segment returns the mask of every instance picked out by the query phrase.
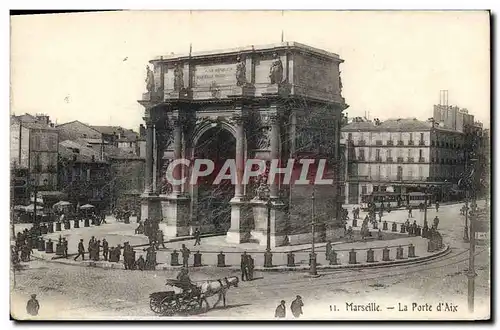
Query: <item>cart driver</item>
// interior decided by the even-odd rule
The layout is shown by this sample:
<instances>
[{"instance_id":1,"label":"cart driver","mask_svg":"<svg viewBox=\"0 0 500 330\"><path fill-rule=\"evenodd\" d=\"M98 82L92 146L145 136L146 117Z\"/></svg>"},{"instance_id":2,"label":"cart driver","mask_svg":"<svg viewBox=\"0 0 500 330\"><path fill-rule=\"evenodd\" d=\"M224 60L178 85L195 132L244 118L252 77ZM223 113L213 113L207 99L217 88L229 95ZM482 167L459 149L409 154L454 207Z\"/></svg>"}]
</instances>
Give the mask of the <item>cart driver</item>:
<instances>
[{"instance_id":1,"label":"cart driver","mask_svg":"<svg viewBox=\"0 0 500 330\"><path fill-rule=\"evenodd\" d=\"M189 276L188 269L186 268L182 268L180 272L177 276L177 280L179 281L182 286L183 291L185 292L191 289L192 287L193 286Z\"/></svg>"}]
</instances>

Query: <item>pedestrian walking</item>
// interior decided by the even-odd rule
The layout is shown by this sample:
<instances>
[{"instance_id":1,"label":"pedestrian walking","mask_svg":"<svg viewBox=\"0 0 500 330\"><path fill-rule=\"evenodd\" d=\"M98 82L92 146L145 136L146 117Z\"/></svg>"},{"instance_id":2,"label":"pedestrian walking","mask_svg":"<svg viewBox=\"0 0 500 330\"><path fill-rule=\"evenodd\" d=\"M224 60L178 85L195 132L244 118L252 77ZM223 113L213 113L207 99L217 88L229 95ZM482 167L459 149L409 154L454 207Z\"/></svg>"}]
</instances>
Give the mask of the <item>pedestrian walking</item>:
<instances>
[{"instance_id":1,"label":"pedestrian walking","mask_svg":"<svg viewBox=\"0 0 500 330\"><path fill-rule=\"evenodd\" d=\"M241 267L241 277L242 281L247 281L248 279L248 256L245 250L241 256L240 269Z\"/></svg>"},{"instance_id":2,"label":"pedestrian walking","mask_svg":"<svg viewBox=\"0 0 500 330\"><path fill-rule=\"evenodd\" d=\"M99 261L101 243L100 240L97 240L94 244L94 261Z\"/></svg>"},{"instance_id":3,"label":"pedestrian walking","mask_svg":"<svg viewBox=\"0 0 500 330\"><path fill-rule=\"evenodd\" d=\"M78 245L78 253L76 257L74 258L75 262L76 260L80 255L82 258L82 260L85 260L84 255L85 251L84 248L83 239L80 239L80 241Z\"/></svg>"},{"instance_id":4,"label":"pedestrian walking","mask_svg":"<svg viewBox=\"0 0 500 330\"><path fill-rule=\"evenodd\" d=\"M157 245L157 249L159 249L160 244L164 249L166 248L164 243L164 239L163 232L162 230L158 230L158 236Z\"/></svg>"},{"instance_id":5,"label":"pedestrian walking","mask_svg":"<svg viewBox=\"0 0 500 330\"><path fill-rule=\"evenodd\" d=\"M33 316L37 316L39 311L40 307L38 300L36 298L36 294L32 294L31 296L31 300L30 298L27 303L26 308L27 313Z\"/></svg>"},{"instance_id":6,"label":"pedestrian walking","mask_svg":"<svg viewBox=\"0 0 500 330\"><path fill-rule=\"evenodd\" d=\"M295 300L292 302L290 307L292 313L295 318L299 318L303 313L302 308L304 305L302 301L302 299L300 295L297 295Z\"/></svg>"},{"instance_id":7,"label":"pedestrian walking","mask_svg":"<svg viewBox=\"0 0 500 330\"><path fill-rule=\"evenodd\" d=\"M409 217L413 217L412 212L412 207L410 204L408 207L408 215Z\"/></svg>"},{"instance_id":8,"label":"pedestrian walking","mask_svg":"<svg viewBox=\"0 0 500 330\"><path fill-rule=\"evenodd\" d=\"M440 206L438 201L436 201L435 206L436 212L439 212L439 206Z\"/></svg>"},{"instance_id":9,"label":"pedestrian walking","mask_svg":"<svg viewBox=\"0 0 500 330\"><path fill-rule=\"evenodd\" d=\"M433 221L433 225L437 231L438 228L439 222L439 220L438 216L436 216Z\"/></svg>"},{"instance_id":10,"label":"pedestrian walking","mask_svg":"<svg viewBox=\"0 0 500 330\"><path fill-rule=\"evenodd\" d=\"M65 237L64 239L63 237L62 241L63 247L63 257L66 258L68 257L68 242Z\"/></svg>"},{"instance_id":11,"label":"pedestrian walking","mask_svg":"<svg viewBox=\"0 0 500 330\"><path fill-rule=\"evenodd\" d=\"M285 318L286 316L286 311L285 300L281 300L280 304L277 307L275 311L275 318Z\"/></svg>"},{"instance_id":12,"label":"pedestrian walking","mask_svg":"<svg viewBox=\"0 0 500 330\"><path fill-rule=\"evenodd\" d=\"M183 261L183 267L187 268L188 267L188 263L190 254L190 250L184 245L186 244L182 244L181 252Z\"/></svg>"},{"instance_id":13,"label":"pedestrian walking","mask_svg":"<svg viewBox=\"0 0 500 330\"><path fill-rule=\"evenodd\" d=\"M383 211L382 208L379 212L379 222L383 221L382 220L383 215Z\"/></svg>"},{"instance_id":14,"label":"pedestrian walking","mask_svg":"<svg viewBox=\"0 0 500 330\"><path fill-rule=\"evenodd\" d=\"M108 261L109 245L106 239L104 237L102 243L103 253L103 257L105 261Z\"/></svg>"},{"instance_id":15,"label":"pedestrian walking","mask_svg":"<svg viewBox=\"0 0 500 330\"><path fill-rule=\"evenodd\" d=\"M325 255L327 259L328 259L332 250L332 246L331 241L328 241L326 245L326 251ZM344 225L344 232L346 232L345 227Z\"/></svg>"},{"instance_id":16,"label":"pedestrian walking","mask_svg":"<svg viewBox=\"0 0 500 330\"><path fill-rule=\"evenodd\" d=\"M196 228L193 234L193 235L195 239L195 241L194 246L199 245L201 245L201 234L199 229L197 228Z\"/></svg>"}]
</instances>

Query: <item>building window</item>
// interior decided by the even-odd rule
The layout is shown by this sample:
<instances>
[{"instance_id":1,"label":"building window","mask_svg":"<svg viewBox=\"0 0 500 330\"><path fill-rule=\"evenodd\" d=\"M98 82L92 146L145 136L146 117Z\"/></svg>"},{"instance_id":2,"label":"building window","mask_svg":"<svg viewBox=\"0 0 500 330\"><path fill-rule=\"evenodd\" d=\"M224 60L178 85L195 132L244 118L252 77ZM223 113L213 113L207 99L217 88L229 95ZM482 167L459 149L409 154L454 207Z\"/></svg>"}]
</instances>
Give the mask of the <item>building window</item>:
<instances>
[{"instance_id":1,"label":"building window","mask_svg":"<svg viewBox=\"0 0 500 330\"><path fill-rule=\"evenodd\" d=\"M379 164L377 167L377 179L380 179L381 177L381 167Z\"/></svg>"},{"instance_id":2,"label":"building window","mask_svg":"<svg viewBox=\"0 0 500 330\"><path fill-rule=\"evenodd\" d=\"M366 195L367 193L367 187L366 185L362 185L361 187L361 191L362 195Z\"/></svg>"},{"instance_id":3,"label":"building window","mask_svg":"<svg viewBox=\"0 0 500 330\"><path fill-rule=\"evenodd\" d=\"M410 137L409 140L412 141L413 141L413 133L410 133Z\"/></svg>"},{"instance_id":4,"label":"building window","mask_svg":"<svg viewBox=\"0 0 500 330\"><path fill-rule=\"evenodd\" d=\"M392 166L388 165L390 166L387 166L386 171L386 175L389 179L391 176L391 170Z\"/></svg>"},{"instance_id":5,"label":"building window","mask_svg":"<svg viewBox=\"0 0 500 330\"><path fill-rule=\"evenodd\" d=\"M376 149L376 161L381 161L380 153L380 149Z\"/></svg>"},{"instance_id":6,"label":"building window","mask_svg":"<svg viewBox=\"0 0 500 330\"><path fill-rule=\"evenodd\" d=\"M421 148L419 151L419 158L423 158L423 151Z\"/></svg>"},{"instance_id":7,"label":"building window","mask_svg":"<svg viewBox=\"0 0 500 330\"><path fill-rule=\"evenodd\" d=\"M418 173L420 180L423 180L423 170L422 166L419 166L418 169Z\"/></svg>"},{"instance_id":8,"label":"building window","mask_svg":"<svg viewBox=\"0 0 500 330\"><path fill-rule=\"evenodd\" d=\"M392 158L392 151L393 150L389 149L387 151L387 156L388 158Z\"/></svg>"},{"instance_id":9,"label":"building window","mask_svg":"<svg viewBox=\"0 0 500 330\"><path fill-rule=\"evenodd\" d=\"M413 175L412 169L410 167L408 170L408 178L411 179L412 179Z\"/></svg>"},{"instance_id":10,"label":"building window","mask_svg":"<svg viewBox=\"0 0 500 330\"><path fill-rule=\"evenodd\" d=\"M424 141L424 133L420 133L420 141Z\"/></svg>"},{"instance_id":11,"label":"building window","mask_svg":"<svg viewBox=\"0 0 500 330\"><path fill-rule=\"evenodd\" d=\"M348 133L348 141L351 141L352 139L352 133Z\"/></svg>"},{"instance_id":12,"label":"building window","mask_svg":"<svg viewBox=\"0 0 500 330\"><path fill-rule=\"evenodd\" d=\"M362 149L359 149L359 158L362 160L364 160L365 155L364 151L366 150Z\"/></svg>"},{"instance_id":13,"label":"building window","mask_svg":"<svg viewBox=\"0 0 500 330\"><path fill-rule=\"evenodd\" d=\"M410 158L412 155L412 149L408 149L408 157Z\"/></svg>"}]
</instances>

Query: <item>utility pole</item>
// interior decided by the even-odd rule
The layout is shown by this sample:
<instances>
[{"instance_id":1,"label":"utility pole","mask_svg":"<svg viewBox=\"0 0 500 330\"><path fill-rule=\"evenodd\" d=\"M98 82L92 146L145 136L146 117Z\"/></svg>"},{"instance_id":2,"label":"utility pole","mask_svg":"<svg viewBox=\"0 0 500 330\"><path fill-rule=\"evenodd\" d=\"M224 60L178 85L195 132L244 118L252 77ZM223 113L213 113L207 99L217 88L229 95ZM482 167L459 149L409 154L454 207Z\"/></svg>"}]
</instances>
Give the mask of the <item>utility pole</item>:
<instances>
[{"instance_id":1,"label":"utility pole","mask_svg":"<svg viewBox=\"0 0 500 330\"><path fill-rule=\"evenodd\" d=\"M468 308L470 313L474 313L474 302L475 280L476 275L475 270L475 229L474 227L476 218L477 210L475 207L471 215L469 227L470 227L469 253L469 268L467 273L468 283ZM475 198L475 185L476 181L474 179L475 170L472 167L472 172L473 176L470 179L471 184L469 186L472 188L474 205L476 205ZM475 164L476 159L471 159L471 163Z\"/></svg>"},{"instance_id":2,"label":"utility pole","mask_svg":"<svg viewBox=\"0 0 500 330\"><path fill-rule=\"evenodd\" d=\"M468 224L469 204L469 185L466 185L465 194L466 194L465 203L465 220L464 233L463 238L464 242L469 242L469 233ZM466 153L465 162L465 173L467 176L468 166L468 153Z\"/></svg>"},{"instance_id":3,"label":"utility pole","mask_svg":"<svg viewBox=\"0 0 500 330\"><path fill-rule=\"evenodd\" d=\"M266 204L267 208L267 234L266 251L264 255L264 267L268 268L273 266L272 265L272 261L271 244L271 209L272 205L271 198L269 198Z\"/></svg>"},{"instance_id":4,"label":"utility pole","mask_svg":"<svg viewBox=\"0 0 500 330\"><path fill-rule=\"evenodd\" d=\"M315 242L315 227L316 223L315 214L315 202L314 187L313 185L313 190L311 198L312 210L311 214L312 238L312 242L310 258L310 275L315 276L317 276L316 263Z\"/></svg>"}]
</instances>

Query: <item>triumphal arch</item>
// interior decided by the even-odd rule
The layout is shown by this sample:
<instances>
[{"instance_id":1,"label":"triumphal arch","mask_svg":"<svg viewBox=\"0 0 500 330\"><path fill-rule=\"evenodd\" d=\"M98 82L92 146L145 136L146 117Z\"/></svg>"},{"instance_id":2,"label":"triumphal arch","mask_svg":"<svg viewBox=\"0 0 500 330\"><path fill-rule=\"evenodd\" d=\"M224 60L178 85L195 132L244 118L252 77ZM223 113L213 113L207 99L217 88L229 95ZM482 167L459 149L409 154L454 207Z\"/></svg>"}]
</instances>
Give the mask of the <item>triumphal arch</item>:
<instances>
[{"instance_id":1,"label":"triumphal arch","mask_svg":"<svg viewBox=\"0 0 500 330\"><path fill-rule=\"evenodd\" d=\"M347 106L341 94L342 87L339 66L343 61L338 55L294 42L179 55L160 56L150 61L152 68L147 67L146 91L139 102L145 107L146 139L146 185L141 204L141 219L158 219L165 236L170 237L190 235L198 227L202 233L225 233L227 241L235 243L254 242L265 245L269 233L272 246L310 242L313 214L317 241L337 238L343 233L339 210L342 204L339 143L342 112ZM287 159L311 159L326 159L326 173L333 179L331 184L325 185L284 183L278 179L269 185L264 174L247 183L240 179L247 159L264 160L268 165L274 158L286 165ZM212 159L217 169L228 159L234 159L238 178L234 183L226 179L214 185L214 174L202 177L194 183L188 180L183 183L173 184L167 180L165 172L169 164L176 159ZM175 166L173 175L177 178L188 177L193 167L189 166Z\"/></svg>"}]
</instances>

